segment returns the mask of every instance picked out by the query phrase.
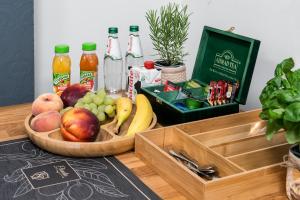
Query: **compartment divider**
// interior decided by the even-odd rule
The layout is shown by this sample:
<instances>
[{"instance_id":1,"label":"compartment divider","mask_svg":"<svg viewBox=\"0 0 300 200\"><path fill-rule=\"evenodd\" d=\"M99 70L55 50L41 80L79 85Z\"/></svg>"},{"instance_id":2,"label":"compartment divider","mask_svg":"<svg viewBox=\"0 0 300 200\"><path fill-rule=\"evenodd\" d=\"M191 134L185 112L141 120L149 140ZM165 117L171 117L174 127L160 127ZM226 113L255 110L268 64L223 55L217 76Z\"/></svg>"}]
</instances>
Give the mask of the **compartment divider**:
<instances>
[{"instance_id":1,"label":"compartment divider","mask_svg":"<svg viewBox=\"0 0 300 200\"><path fill-rule=\"evenodd\" d=\"M219 129L223 129L231 127L240 125L241 124L247 124L260 121L259 114L262 111L259 109L256 110L248 111L235 114L231 114L229 115L206 119L199 121L186 123L178 125L177 127L182 130L186 132L190 135L193 135L200 132L206 132L215 130Z\"/></svg>"},{"instance_id":2,"label":"compartment divider","mask_svg":"<svg viewBox=\"0 0 300 200\"><path fill-rule=\"evenodd\" d=\"M258 150L277 145L285 143L285 137L282 130L279 133L275 135L273 139L271 141L267 140L265 134L263 134L255 135L244 138L232 140L232 141L219 144L210 146L211 149L219 153L225 157L229 157L240 154L250 152L255 150L252 149Z\"/></svg>"},{"instance_id":3,"label":"compartment divider","mask_svg":"<svg viewBox=\"0 0 300 200\"><path fill-rule=\"evenodd\" d=\"M235 126L231 127L218 129L210 131L199 133L192 135L196 140L198 140L208 147L219 145L223 143L227 143L236 140L244 138L246 138L254 136L261 135L265 134L265 131L263 127L265 127L265 122L263 121L260 121L256 122L252 122L245 124Z\"/></svg>"},{"instance_id":4,"label":"compartment divider","mask_svg":"<svg viewBox=\"0 0 300 200\"><path fill-rule=\"evenodd\" d=\"M234 156L229 156L226 158L230 159L239 157L244 156L251 154L255 154L256 153L261 152L272 149L279 147L288 145L288 143L282 143L284 144L280 144L269 147L264 148L251 151L239 154L233 155Z\"/></svg>"},{"instance_id":5,"label":"compartment divider","mask_svg":"<svg viewBox=\"0 0 300 200\"><path fill-rule=\"evenodd\" d=\"M210 148L206 146L199 141L197 140L192 136L186 133L182 130L176 127L175 126L175 130L179 132L183 135L187 137L192 141L198 144L199 147L203 148L213 157L217 160L219 160L223 161L223 162L228 164L229 167L232 167L233 170L237 170L241 172L245 172L247 170L233 162L220 154L214 151Z\"/></svg>"},{"instance_id":6,"label":"compartment divider","mask_svg":"<svg viewBox=\"0 0 300 200\"><path fill-rule=\"evenodd\" d=\"M283 162L283 156L287 154L290 146L287 142L283 144L276 145L269 147L265 148L235 155L230 157L226 158L247 170L247 171L259 168L266 166L268 166L279 163Z\"/></svg>"}]
</instances>

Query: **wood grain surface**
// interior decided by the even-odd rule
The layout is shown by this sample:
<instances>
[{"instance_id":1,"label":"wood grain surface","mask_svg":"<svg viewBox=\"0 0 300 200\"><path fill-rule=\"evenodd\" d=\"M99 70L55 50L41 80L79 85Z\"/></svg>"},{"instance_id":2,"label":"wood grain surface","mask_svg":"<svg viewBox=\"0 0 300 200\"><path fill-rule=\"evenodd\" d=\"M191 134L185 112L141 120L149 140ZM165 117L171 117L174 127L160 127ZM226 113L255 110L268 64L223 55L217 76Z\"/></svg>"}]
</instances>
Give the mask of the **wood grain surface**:
<instances>
[{"instance_id":1,"label":"wood grain surface","mask_svg":"<svg viewBox=\"0 0 300 200\"><path fill-rule=\"evenodd\" d=\"M163 199L170 200L183 200L187 199L172 187L161 177L151 169L151 167L147 165L135 155L133 151L122 154L115 156L123 163L137 176L148 186L155 192ZM0 107L0 140L3 141L10 140L22 137L26 137L26 131L24 126L24 122L25 118L31 111L31 104L24 104L20 105L3 107ZM284 196L276 194L271 194L273 195L265 196L257 200L286 200L288 199Z\"/></svg>"}]
</instances>

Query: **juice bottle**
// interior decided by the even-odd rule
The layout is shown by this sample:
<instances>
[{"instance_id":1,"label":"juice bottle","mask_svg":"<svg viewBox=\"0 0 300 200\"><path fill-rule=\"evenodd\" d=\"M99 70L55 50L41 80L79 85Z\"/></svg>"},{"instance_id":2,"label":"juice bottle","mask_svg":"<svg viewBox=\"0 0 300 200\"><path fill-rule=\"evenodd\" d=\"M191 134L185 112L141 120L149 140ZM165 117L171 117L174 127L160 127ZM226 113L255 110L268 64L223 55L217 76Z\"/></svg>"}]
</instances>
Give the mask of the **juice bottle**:
<instances>
[{"instance_id":1,"label":"juice bottle","mask_svg":"<svg viewBox=\"0 0 300 200\"><path fill-rule=\"evenodd\" d=\"M92 91L96 91L98 86L98 58L95 51L96 51L96 44L94 43L83 43L82 46L83 53L81 57L80 64L80 84L83 84L88 90Z\"/></svg>"},{"instance_id":2,"label":"juice bottle","mask_svg":"<svg viewBox=\"0 0 300 200\"><path fill-rule=\"evenodd\" d=\"M69 46L67 45L56 45L55 48L55 55L53 59L52 67L53 71L53 91L59 95L63 92L63 90L69 86L70 84L71 64L71 60L68 54L69 52Z\"/></svg>"}]
</instances>

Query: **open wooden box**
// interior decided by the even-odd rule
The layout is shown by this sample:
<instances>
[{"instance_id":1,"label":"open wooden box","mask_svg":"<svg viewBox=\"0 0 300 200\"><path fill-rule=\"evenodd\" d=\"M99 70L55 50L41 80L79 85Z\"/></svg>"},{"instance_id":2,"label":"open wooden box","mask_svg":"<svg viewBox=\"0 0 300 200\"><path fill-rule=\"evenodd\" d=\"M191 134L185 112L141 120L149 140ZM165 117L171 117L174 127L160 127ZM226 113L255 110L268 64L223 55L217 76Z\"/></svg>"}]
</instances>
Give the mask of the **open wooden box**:
<instances>
[{"instance_id":1,"label":"open wooden box","mask_svg":"<svg viewBox=\"0 0 300 200\"><path fill-rule=\"evenodd\" d=\"M265 122L260 120L258 116L260 110L241 113L204 120L163 128L147 131L137 135L135 141L135 153L149 164L174 187L185 195L188 199L207 200L234 199L241 200L256 199L276 193L284 195L285 191L285 181L286 169L280 166L283 161L283 156L288 153L290 145L286 143L283 132L278 134L271 141L267 141L265 137ZM201 165L214 164L218 169L220 178L208 181L198 176L167 153L171 149L177 151L183 151L187 154Z\"/></svg>"},{"instance_id":2,"label":"open wooden box","mask_svg":"<svg viewBox=\"0 0 300 200\"><path fill-rule=\"evenodd\" d=\"M206 101L198 109L189 109L183 110L176 106L175 103L185 103L186 98L176 99L179 91L164 91L164 85L154 86L141 88L141 92L148 98L158 118L158 123L165 125L173 125L203 119L236 113L239 113L239 104L246 104L246 102L254 68L260 44L260 41L252 38L247 37L227 31L217 29L212 27L204 26L194 67L191 79L201 85L203 87L201 88L186 89L195 97L206 100L207 96L204 91L206 86L210 85L211 81L223 80L234 83L239 81L239 88L234 100L232 102L220 105L212 106ZM183 88L186 82L180 82L182 83L176 83Z\"/></svg>"}]
</instances>

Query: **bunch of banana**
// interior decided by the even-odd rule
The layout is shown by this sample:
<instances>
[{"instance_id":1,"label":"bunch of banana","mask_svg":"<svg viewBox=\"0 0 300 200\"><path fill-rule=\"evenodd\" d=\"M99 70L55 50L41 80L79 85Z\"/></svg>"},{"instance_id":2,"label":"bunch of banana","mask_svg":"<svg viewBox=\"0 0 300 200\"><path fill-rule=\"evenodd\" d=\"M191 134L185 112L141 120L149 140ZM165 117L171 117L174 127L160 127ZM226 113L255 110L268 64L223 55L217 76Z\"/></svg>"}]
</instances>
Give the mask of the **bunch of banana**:
<instances>
[{"instance_id":1,"label":"bunch of banana","mask_svg":"<svg viewBox=\"0 0 300 200\"><path fill-rule=\"evenodd\" d=\"M129 98L125 97L119 97L116 102L117 120L117 124L115 128L114 127L114 132L117 133L121 125L127 120L130 115L132 111L132 102Z\"/></svg>"},{"instance_id":2,"label":"bunch of banana","mask_svg":"<svg viewBox=\"0 0 300 200\"><path fill-rule=\"evenodd\" d=\"M150 125L152 121L153 116L153 112L152 107L148 99L142 94L138 94L136 97L136 105L137 109L134 117L130 125L127 133L126 136L133 136L135 133L143 131L147 129Z\"/></svg>"},{"instance_id":3,"label":"bunch of banana","mask_svg":"<svg viewBox=\"0 0 300 200\"><path fill-rule=\"evenodd\" d=\"M153 116L153 112L152 107L149 101L144 95L140 94L139 93L136 97L136 112L132 121L129 126L127 134L124 136L133 136L135 133L143 131L147 129L150 125L152 121ZM120 126L128 119L132 111L132 102L129 98L125 97L120 97L116 102L116 108L117 114L116 119L117 123L113 131L117 134L119 131Z\"/></svg>"}]
</instances>

